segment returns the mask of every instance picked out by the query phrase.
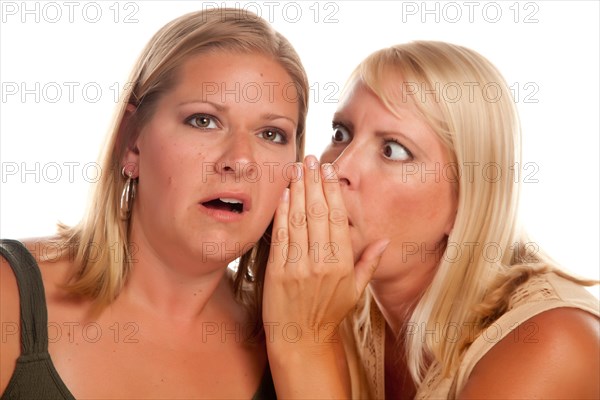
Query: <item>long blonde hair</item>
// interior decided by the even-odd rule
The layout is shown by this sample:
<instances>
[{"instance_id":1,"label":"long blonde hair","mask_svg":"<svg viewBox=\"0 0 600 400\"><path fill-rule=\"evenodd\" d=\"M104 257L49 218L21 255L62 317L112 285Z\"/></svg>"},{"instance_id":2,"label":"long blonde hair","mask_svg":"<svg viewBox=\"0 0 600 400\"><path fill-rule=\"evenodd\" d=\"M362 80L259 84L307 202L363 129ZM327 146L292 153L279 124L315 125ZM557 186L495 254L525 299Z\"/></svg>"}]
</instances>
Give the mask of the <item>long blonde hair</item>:
<instances>
[{"instance_id":1,"label":"long blonde hair","mask_svg":"<svg viewBox=\"0 0 600 400\"><path fill-rule=\"evenodd\" d=\"M60 243L71 251L77 268L67 286L70 293L93 299L98 309L110 303L119 293L127 278L134 244L128 242L128 221L120 220L120 198L126 180L121 176L122 160L127 148L135 141L141 127L151 118L158 99L174 85L179 67L190 57L211 50L224 50L245 53L255 52L271 57L285 69L296 86L298 94L299 114L296 145L298 161L302 159L304 148L305 121L308 107L308 80L298 55L289 42L263 19L249 12L240 13L239 10L223 8L190 13L173 20L158 31L149 42L136 62L119 104L100 160L103 175L95 187L87 213L78 225L73 227L59 226ZM239 292L250 267L254 266L256 278L261 277L266 264L266 257L262 256L270 247L270 226L252 252L261 256L252 262L250 255L243 257L239 265L235 288ZM254 279L254 294L248 299L258 326L263 326L260 322L262 290L262 280ZM123 127L123 119L128 103L137 107L132 119Z\"/></svg>"},{"instance_id":2,"label":"long blonde hair","mask_svg":"<svg viewBox=\"0 0 600 400\"><path fill-rule=\"evenodd\" d=\"M457 197L457 209L454 226L449 236L434 277L407 317L406 326L417 327L420 331L436 332L436 335L416 335L404 330L405 355L409 370L418 388L433 367L446 377L456 369L465 350L479 334L505 311L513 290L534 274L556 269L555 264L526 238L518 223L519 177L512 174L521 163L521 134L517 111L509 88L499 71L484 57L472 50L445 42L417 41L380 50L367 57L355 70L349 80L349 88L359 81L373 91L391 112L395 113L395 104L408 101L415 105L420 115L436 133L450 155L451 163L443 168L444 178L452 181ZM358 318L364 341L369 333L369 313L371 298L369 294ZM559 274L580 283L589 282L573 278L557 270ZM452 326L464 328L457 330L444 329ZM457 249L463 252L458 256Z\"/></svg>"}]
</instances>

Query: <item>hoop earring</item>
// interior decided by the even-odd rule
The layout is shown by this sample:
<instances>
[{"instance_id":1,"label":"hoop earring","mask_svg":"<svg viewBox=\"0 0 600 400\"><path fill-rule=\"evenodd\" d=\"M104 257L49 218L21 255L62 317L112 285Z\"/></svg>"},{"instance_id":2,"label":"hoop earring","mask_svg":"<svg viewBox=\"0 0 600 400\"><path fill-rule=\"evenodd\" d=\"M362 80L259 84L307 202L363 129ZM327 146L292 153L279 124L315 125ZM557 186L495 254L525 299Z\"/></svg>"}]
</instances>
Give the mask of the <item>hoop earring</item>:
<instances>
[{"instance_id":1,"label":"hoop earring","mask_svg":"<svg viewBox=\"0 0 600 400\"><path fill-rule=\"evenodd\" d=\"M130 216L133 205L133 201L135 197L136 192L137 180L132 178L133 172L126 172L125 167L122 168L121 174L124 178L128 178L126 182L121 195L120 204L120 218L123 220L128 220Z\"/></svg>"}]
</instances>

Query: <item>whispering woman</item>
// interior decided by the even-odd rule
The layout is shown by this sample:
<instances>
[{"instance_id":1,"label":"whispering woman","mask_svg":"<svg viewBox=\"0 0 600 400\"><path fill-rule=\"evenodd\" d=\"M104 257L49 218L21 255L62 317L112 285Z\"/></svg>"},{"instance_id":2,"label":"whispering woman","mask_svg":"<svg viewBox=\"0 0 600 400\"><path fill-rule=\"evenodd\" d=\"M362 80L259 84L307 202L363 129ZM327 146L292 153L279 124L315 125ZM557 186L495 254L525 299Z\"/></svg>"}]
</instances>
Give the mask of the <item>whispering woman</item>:
<instances>
[{"instance_id":1,"label":"whispering woman","mask_svg":"<svg viewBox=\"0 0 600 400\"><path fill-rule=\"evenodd\" d=\"M320 162L309 156L279 207L273 224L272 259L267 268L263 308L265 321L297 324L305 334L299 341L280 340L277 334L267 346L277 388L301 398L304 380L318 376L321 392L310 393L313 398L374 398L379 399L438 398L559 398L600 398L600 341L599 302L583 287L596 283L568 275L535 244L528 240L518 221L519 180L510 173L520 164L520 130L516 109L505 80L489 61L471 49L443 42L419 41L379 50L366 58L353 72L333 120L333 137ZM290 255L277 250L293 244L300 250ZM296 365L296 370L276 368L285 363Z\"/></svg>"}]
</instances>

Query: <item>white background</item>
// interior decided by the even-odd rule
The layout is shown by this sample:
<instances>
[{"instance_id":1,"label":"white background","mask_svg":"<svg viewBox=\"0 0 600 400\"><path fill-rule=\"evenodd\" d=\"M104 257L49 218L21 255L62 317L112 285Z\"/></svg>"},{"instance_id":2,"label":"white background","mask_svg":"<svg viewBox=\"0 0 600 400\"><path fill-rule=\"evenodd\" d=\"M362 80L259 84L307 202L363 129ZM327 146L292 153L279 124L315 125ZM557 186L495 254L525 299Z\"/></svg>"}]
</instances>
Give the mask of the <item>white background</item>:
<instances>
[{"instance_id":1,"label":"white background","mask_svg":"<svg viewBox=\"0 0 600 400\"><path fill-rule=\"evenodd\" d=\"M259 13L288 38L297 49L307 69L312 88L308 124L307 153L320 154L330 139L331 118L344 81L358 62L373 51L386 46L418 39L444 40L475 49L491 60L502 72L517 97L524 135L524 163L536 163L535 183L523 183L522 218L533 239L569 270L599 279L599 36L599 3L595 1L465 1L451 2L351 1L245 2L149 1L43 2L1 1L0 54L1 105L0 114L0 158L2 169L0 199L0 237L21 238L53 234L57 220L73 225L81 217L87 200L89 181L96 177L95 162L114 109L116 90L124 84L136 57L155 31L176 16L203 8L226 5Z\"/></svg>"}]
</instances>

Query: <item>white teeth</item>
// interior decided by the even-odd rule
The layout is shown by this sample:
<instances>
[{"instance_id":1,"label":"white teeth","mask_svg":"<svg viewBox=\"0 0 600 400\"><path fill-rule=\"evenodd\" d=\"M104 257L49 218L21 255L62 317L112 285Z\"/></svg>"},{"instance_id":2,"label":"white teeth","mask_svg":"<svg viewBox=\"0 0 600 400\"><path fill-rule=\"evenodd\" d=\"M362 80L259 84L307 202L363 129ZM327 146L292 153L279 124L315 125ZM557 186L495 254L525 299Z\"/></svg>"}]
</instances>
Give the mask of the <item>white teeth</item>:
<instances>
[{"instance_id":1,"label":"white teeth","mask_svg":"<svg viewBox=\"0 0 600 400\"><path fill-rule=\"evenodd\" d=\"M218 199L225 203L238 204L242 204L242 201L236 199L230 198L220 198Z\"/></svg>"}]
</instances>

